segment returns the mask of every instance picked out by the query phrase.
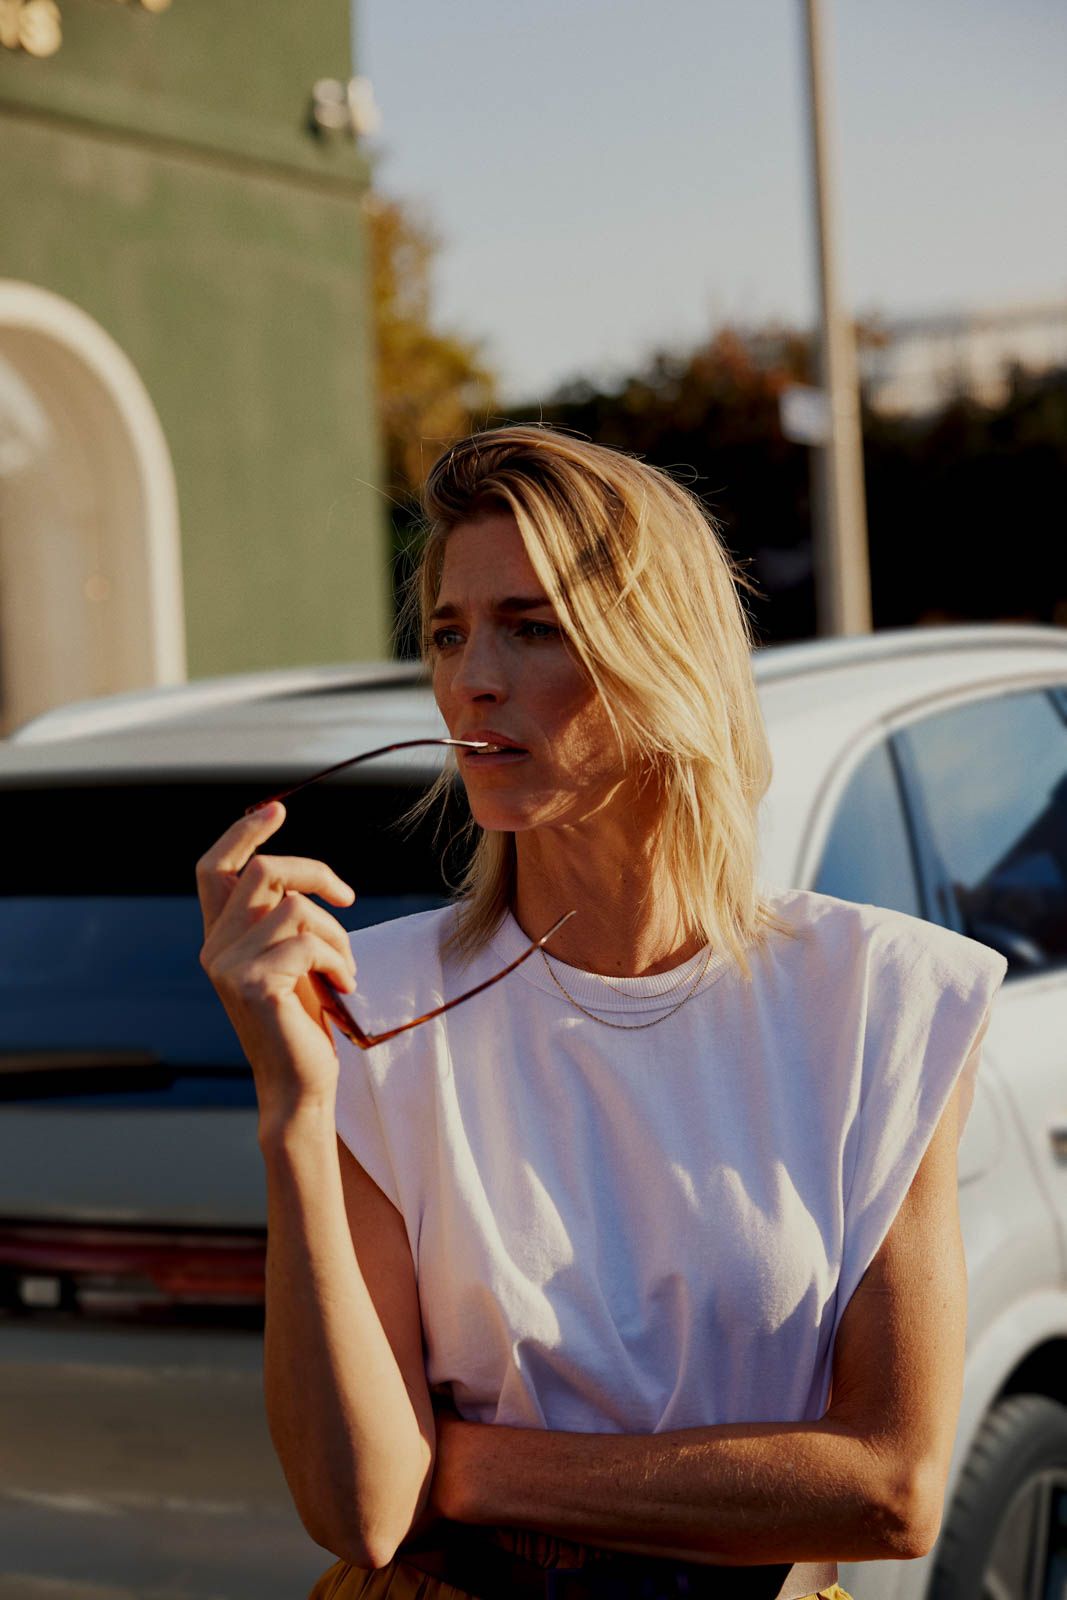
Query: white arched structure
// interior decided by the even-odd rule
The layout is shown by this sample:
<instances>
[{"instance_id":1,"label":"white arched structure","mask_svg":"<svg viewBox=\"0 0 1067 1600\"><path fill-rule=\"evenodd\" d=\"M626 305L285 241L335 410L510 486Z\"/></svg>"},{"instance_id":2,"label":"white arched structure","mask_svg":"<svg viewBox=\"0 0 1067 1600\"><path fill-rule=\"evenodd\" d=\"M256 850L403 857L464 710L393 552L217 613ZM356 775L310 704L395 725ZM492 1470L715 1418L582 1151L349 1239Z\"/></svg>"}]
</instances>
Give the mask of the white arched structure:
<instances>
[{"instance_id":1,"label":"white arched structure","mask_svg":"<svg viewBox=\"0 0 1067 1600\"><path fill-rule=\"evenodd\" d=\"M186 670L184 616L177 497L170 455L155 408L133 364L99 324L70 302L35 285L0 279L0 734L53 706L101 694L184 681Z\"/></svg>"}]
</instances>

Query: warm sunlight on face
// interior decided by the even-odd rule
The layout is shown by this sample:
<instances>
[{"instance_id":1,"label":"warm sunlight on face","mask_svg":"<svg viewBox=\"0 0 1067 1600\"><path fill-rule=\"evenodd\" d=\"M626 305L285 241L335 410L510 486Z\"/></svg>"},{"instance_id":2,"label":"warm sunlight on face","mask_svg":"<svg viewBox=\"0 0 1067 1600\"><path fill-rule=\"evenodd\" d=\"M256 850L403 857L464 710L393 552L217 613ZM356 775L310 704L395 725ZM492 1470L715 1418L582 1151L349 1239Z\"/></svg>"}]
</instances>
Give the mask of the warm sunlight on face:
<instances>
[{"instance_id":1,"label":"warm sunlight on face","mask_svg":"<svg viewBox=\"0 0 1067 1600\"><path fill-rule=\"evenodd\" d=\"M520 749L495 753L457 751L459 768L476 822L487 830L518 831L540 826L576 824L611 806L624 803L630 784L605 711L576 657L568 649L547 596L532 567L513 514L499 510L458 525L447 539L437 605L431 623L435 697L452 737L508 740Z\"/></svg>"}]
</instances>

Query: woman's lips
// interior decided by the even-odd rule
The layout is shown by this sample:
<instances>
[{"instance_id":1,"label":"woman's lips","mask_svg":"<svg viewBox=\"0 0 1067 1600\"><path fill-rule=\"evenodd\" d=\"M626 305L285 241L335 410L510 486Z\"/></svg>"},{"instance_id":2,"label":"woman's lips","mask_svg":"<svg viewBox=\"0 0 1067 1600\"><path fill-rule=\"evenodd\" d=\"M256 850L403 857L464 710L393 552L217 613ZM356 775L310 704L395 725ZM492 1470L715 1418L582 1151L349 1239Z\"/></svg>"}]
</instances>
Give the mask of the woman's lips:
<instances>
[{"instance_id":1,"label":"woman's lips","mask_svg":"<svg viewBox=\"0 0 1067 1600\"><path fill-rule=\"evenodd\" d=\"M523 749L513 748L499 748L482 751L466 749L462 752L462 760L472 765L485 766L505 764L511 764L529 757L529 752Z\"/></svg>"}]
</instances>

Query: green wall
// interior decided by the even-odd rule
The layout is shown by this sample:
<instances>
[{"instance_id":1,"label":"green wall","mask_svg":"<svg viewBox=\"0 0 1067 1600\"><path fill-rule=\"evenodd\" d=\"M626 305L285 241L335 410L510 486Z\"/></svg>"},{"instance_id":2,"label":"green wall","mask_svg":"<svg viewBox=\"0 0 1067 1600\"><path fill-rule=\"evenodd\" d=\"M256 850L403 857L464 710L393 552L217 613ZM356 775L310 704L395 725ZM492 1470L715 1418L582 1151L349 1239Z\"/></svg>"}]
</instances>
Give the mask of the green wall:
<instances>
[{"instance_id":1,"label":"green wall","mask_svg":"<svg viewBox=\"0 0 1067 1600\"><path fill-rule=\"evenodd\" d=\"M350 76L347 3L296 7L279 0L235 0L227 6L181 0L157 16L116 0L62 0L64 45L47 60L0 49L0 274L59 292L95 317L134 362L156 406L174 459L181 514L190 677L278 664L386 656L391 618L386 523L380 494L362 197L368 183L365 162L349 140L313 137L305 122L314 79Z\"/></svg>"}]
</instances>

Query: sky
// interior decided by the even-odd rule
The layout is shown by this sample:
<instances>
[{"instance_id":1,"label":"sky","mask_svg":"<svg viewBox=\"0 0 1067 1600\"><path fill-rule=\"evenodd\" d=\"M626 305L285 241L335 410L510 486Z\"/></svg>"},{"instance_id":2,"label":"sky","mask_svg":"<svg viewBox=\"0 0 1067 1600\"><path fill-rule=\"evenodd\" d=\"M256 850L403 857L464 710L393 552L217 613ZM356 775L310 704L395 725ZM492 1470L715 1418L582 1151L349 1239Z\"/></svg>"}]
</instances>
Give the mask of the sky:
<instances>
[{"instance_id":1,"label":"sky","mask_svg":"<svg viewBox=\"0 0 1067 1600\"><path fill-rule=\"evenodd\" d=\"M408 201L442 238L433 287L436 324L476 341L498 375L504 402L537 399L577 375L610 384L658 349L690 346L723 323L814 322L817 304L801 0L392 0L354 0L357 69L372 79L383 127L368 141L379 189ZM845 302L857 315L897 316L1067 300L1067 9L1062 0L840 0L824 2L833 90L839 265Z\"/></svg>"}]
</instances>

